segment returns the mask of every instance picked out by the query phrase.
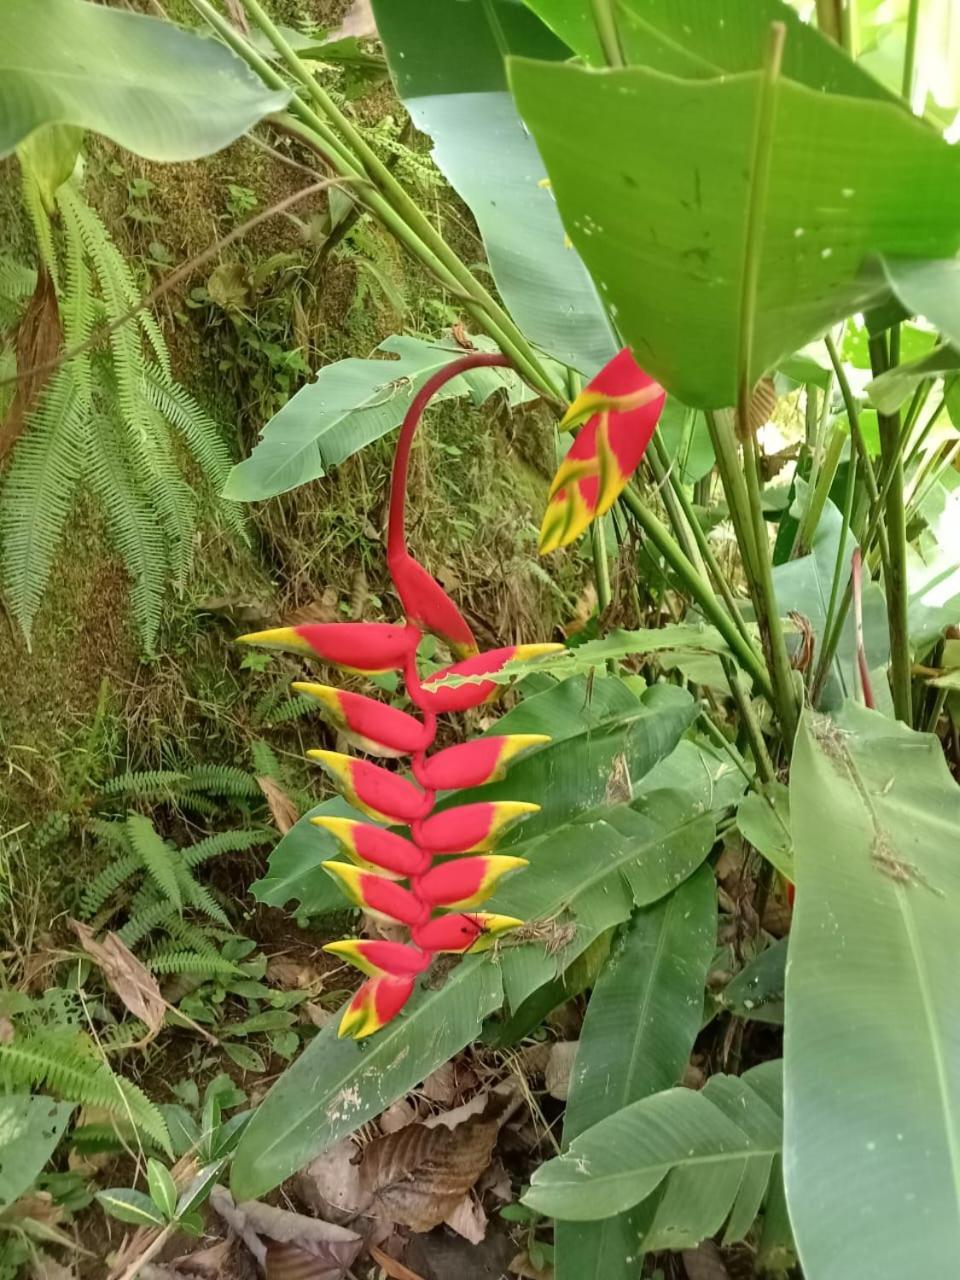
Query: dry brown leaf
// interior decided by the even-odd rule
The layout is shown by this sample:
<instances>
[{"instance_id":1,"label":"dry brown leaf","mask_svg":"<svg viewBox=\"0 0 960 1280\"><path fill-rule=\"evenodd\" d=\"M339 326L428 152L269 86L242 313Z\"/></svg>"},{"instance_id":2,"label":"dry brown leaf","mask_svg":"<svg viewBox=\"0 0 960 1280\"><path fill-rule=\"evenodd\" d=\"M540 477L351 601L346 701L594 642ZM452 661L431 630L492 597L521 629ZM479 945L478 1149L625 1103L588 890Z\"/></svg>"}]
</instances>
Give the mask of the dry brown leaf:
<instances>
[{"instance_id":1,"label":"dry brown leaf","mask_svg":"<svg viewBox=\"0 0 960 1280\"><path fill-rule=\"evenodd\" d=\"M317 622L326 623L340 620L339 609L339 593L336 587L329 586L324 589L321 597L311 601L287 616L287 624L294 625Z\"/></svg>"},{"instance_id":2,"label":"dry brown leaf","mask_svg":"<svg viewBox=\"0 0 960 1280\"><path fill-rule=\"evenodd\" d=\"M300 1008L312 1025L321 1029L336 1019L337 1015L335 1011L326 1008L317 1001L306 1001Z\"/></svg>"},{"instance_id":3,"label":"dry brown leaf","mask_svg":"<svg viewBox=\"0 0 960 1280\"><path fill-rule=\"evenodd\" d=\"M0 1017L0 1045L8 1045L14 1040L14 1028L12 1023L7 1017Z\"/></svg>"},{"instance_id":4,"label":"dry brown leaf","mask_svg":"<svg viewBox=\"0 0 960 1280\"><path fill-rule=\"evenodd\" d=\"M343 1138L315 1159L297 1175L296 1182L297 1195L314 1211L326 1215L332 1210L351 1215L357 1211L362 1199L359 1181L358 1149L349 1138Z\"/></svg>"},{"instance_id":5,"label":"dry brown leaf","mask_svg":"<svg viewBox=\"0 0 960 1280\"><path fill-rule=\"evenodd\" d=\"M545 1071L545 1086L551 1096L563 1102L569 1094L570 1081L578 1045L578 1041L559 1041L552 1045Z\"/></svg>"},{"instance_id":6,"label":"dry brown leaf","mask_svg":"<svg viewBox=\"0 0 960 1280\"><path fill-rule=\"evenodd\" d=\"M332 1261L328 1250L306 1249L293 1244L270 1242L266 1247L265 1270L266 1280L342 1280L346 1269L339 1261Z\"/></svg>"},{"instance_id":7,"label":"dry brown leaf","mask_svg":"<svg viewBox=\"0 0 960 1280\"><path fill-rule=\"evenodd\" d=\"M503 1098L489 1095L481 1113L469 1117L452 1130L442 1123L433 1126L417 1123L373 1141L365 1148L360 1170L360 1186L365 1206L370 1206L376 1214L417 1231L428 1231L442 1223L455 1208L489 1164L506 1104Z\"/></svg>"},{"instance_id":8,"label":"dry brown leaf","mask_svg":"<svg viewBox=\"0 0 960 1280\"><path fill-rule=\"evenodd\" d=\"M376 1246L371 1244L369 1248L370 1255L391 1280L423 1280L422 1276L407 1267Z\"/></svg>"},{"instance_id":9,"label":"dry brown leaf","mask_svg":"<svg viewBox=\"0 0 960 1280\"><path fill-rule=\"evenodd\" d=\"M417 1111L404 1097L395 1102L382 1113L379 1119L380 1130L384 1135L396 1132L417 1120Z\"/></svg>"},{"instance_id":10,"label":"dry brown leaf","mask_svg":"<svg viewBox=\"0 0 960 1280\"><path fill-rule=\"evenodd\" d=\"M720 1250L714 1242L706 1240L696 1250L682 1250L681 1257L688 1280L729 1280L729 1274L724 1264Z\"/></svg>"},{"instance_id":11,"label":"dry brown leaf","mask_svg":"<svg viewBox=\"0 0 960 1280\"><path fill-rule=\"evenodd\" d=\"M526 1251L522 1251L513 1258L509 1265L509 1270L524 1280L553 1280L554 1274L553 1268L549 1266L542 1268L535 1267Z\"/></svg>"},{"instance_id":12,"label":"dry brown leaf","mask_svg":"<svg viewBox=\"0 0 960 1280\"><path fill-rule=\"evenodd\" d=\"M313 1264L320 1260L328 1270L321 1272L303 1272L304 1276L337 1276L351 1266L362 1246L361 1237L351 1230L319 1219L277 1208L258 1201L251 1201L236 1205L227 1189L217 1184L210 1195L211 1206L242 1238L260 1265L265 1268L269 1246L260 1239L265 1236L268 1242L295 1246L308 1255Z\"/></svg>"},{"instance_id":13,"label":"dry brown leaf","mask_svg":"<svg viewBox=\"0 0 960 1280\"><path fill-rule=\"evenodd\" d=\"M19 325L16 340L16 362L19 378L14 396L4 420L0 425L0 460L13 447L23 430L28 416L53 372L52 368L41 368L56 357L62 341L62 332L56 290L47 269L42 265L38 269L35 290Z\"/></svg>"},{"instance_id":14,"label":"dry brown leaf","mask_svg":"<svg viewBox=\"0 0 960 1280\"><path fill-rule=\"evenodd\" d=\"M61 1264L44 1251L38 1251L33 1254L30 1274L33 1280L77 1280L77 1272L73 1267Z\"/></svg>"},{"instance_id":15,"label":"dry brown leaf","mask_svg":"<svg viewBox=\"0 0 960 1280\"><path fill-rule=\"evenodd\" d=\"M749 413L749 428L754 434L769 421L776 405L777 397L774 380L768 376L761 379L754 388L751 399Z\"/></svg>"},{"instance_id":16,"label":"dry brown leaf","mask_svg":"<svg viewBox=\"0 0 960 1280\"><path fill-rule=\"evenodd\" d=\"M446 1225L473 1244L478 1244L485 1238L488 1220L480 1201L468 1192L444 1219Z\"/></svg>"},{"instance_id":17,"label":"dry brown leaf","mask_svg":"<svg viewBox=\"0 0 960 1280\"><path fill-rule=\"evenodd\" d=\"M337 31L333 33L332 39L337 40L352 36L363 38L374 37L378 34L370 0L354 0Z\"/></svg>"},{"instance_id":18,"label":"dry brown leaf","mask_svg":"<svg viewBox=\"0 0 960 1280\"><path fill-rule=\"evenodd\" d=\"M440 1105L448 1106L452 1104L457 1094L455 1069L452 1062L448 1062L441 1065L424 1080L419 1091L427 1100Z\"/></svg>"},{"instance_id":19,"label":"dry brown leaf","mask_svg":"<svg viewBox=\"0 0 960 1280\"><path fill-rule=\"evenodd\" d=\"M70 925L79 938L82 947L102 970L108 984L130 1012L148 1026L151 1038L157 1034L163 1023L167 1003L161 993L156 979L130 951L116 934L108 933L102 943L95 941L91 928L75 920L70 920Z\"/></svg>"},{"instance_id":20,"label":"dry brown leaf","mask_svg":"<svg viewBox=\"0 0 960 1280\"><path fill-rule=\"evenodd\" d=\"M256 780L267 802L273 821L282 835L286 834L296 823L299 819L299 812L296 806L275 780L265 775L258 775Z\"/></svg>"}]
</instances>

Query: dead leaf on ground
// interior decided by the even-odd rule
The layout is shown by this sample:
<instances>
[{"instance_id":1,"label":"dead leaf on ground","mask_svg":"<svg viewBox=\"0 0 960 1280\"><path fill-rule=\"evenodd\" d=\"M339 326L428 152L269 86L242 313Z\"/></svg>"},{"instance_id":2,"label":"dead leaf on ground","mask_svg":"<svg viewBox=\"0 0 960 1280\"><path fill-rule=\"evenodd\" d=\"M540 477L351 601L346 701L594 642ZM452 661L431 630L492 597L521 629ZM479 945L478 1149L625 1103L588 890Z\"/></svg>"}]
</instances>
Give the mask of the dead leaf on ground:
<instances>
[{"instance_id":1,"label":"dead leaf on ground","mask_svg":"<svg viewBox=\"0 0 960 1280\"><path fill-rule=\"evenodd\" d=\"M549 1266L539 1268L534 1265L525 1249L518 1254L510 1261L509 1270L523 1280L553 1280L554 1274L553 1268Z\"/></svg>"},{"instance_id":2,"label":"dead leaf on ground","mask_svg":"<svg viewBox=\"0 0 960 1280\"><path fill-rule=\"evenodd\" d=\"M340 27L332 34L331 39L338 40L348 37L368 38L377 36L377 30L370 0L355 0L343 20Z\"/></svg>"},{"instance_id":3,"label":"dead leaf on ground","mask_svg":"<svg viewBox=\"0 0 960 1280\"><path fill-rule=\"evenodd\" d=\"M298 960L288 955L275 955L268 958L265 975L267 981L285 990L304 990L315 986L318 991L322 986L323 976L313 965Z\"/></svg>"},{"instance_id":4,"label":"dead leaf on ground","mask_svg":"<svg viewBox=\"0 0 960 1280\"><path fill-rule=\"evenodd\" d=\"M478 1244L485 1238L488 1222L487 1216L477 1198L468 1192L446 1216L444 1220L445 1224L461 1236L474 1244Z\"/></svg>"},{"instance_id":5,"label":"dead leaf on ground","mask_svg":"<svg viewBox=\"0 0 960 1280\"><path fill-rule=\"evenodd\" d=\"M78 937L83 948L102 970L109 986L133 1015L147 1025L150 1038L154 1037L163 1025L166 1003L155 978L129 950L116 934L108 933L102 943L95 941L91 928L75 920L70 920L70 925Z\"/></svg>"},{"instance_id":6,"label":"dead leaf on ground","mask_svg":"<svg viewBox=\"0 0 960 1280\"><path fill-rule=\"evenodd\" d=\"M16 339L16 365L19 377L15 394L0 428L0 460L13 447L22 433L29 415L54 370L40 367L55 359L62 341L62 332L56 291L48 270L42 264L38 271L34 292L19 324Z\"/></svg>"},{"instance_id":7,"label":"dead leaf on ground","mask_svg":"<svg viewBox=\"0 0 960 1280\"><path fill-rule=\"evenodd\" d=\"M336 1263L331 1265L327 1252L318 1252L314 1249L306 1249L296 1245L271 1242L266 1247L265 1274L267 1280L341 1280L347 1270L343 1265Z\"/></svg>"},{"instance_id":8,"label":"dead leaf on ground","mask_svg":"<svg viewBox=\"0 0 960 1280\"><path fill-rule=\"evenodd\" d=\"M396 1101L382 1113L379 1119L379 1124L382 1134L388 1134L396 1132L417 1120L417 1111L404 1097Z\"/></svg>"},{"instance_id":9,"label":"dead leaf on ground","mask_svg":"<svg viewBox=\"0 0 960 1280\"><path fill-rule=\"evenodd\" d=\"M346 1215L354 1215L360 1206L362 1195L359 1183L358 1150L350 1138L343 1138L314 1160L295 1177L296 1194L313 1210L326 1215L333 1211Z\"/></svg>"},{"instance_id":10,"label":"dead leaf on ground","mask_svg":"<svg viewBox=\"0 0 960 1280\"><path fill-rule=\"evenodd\" d=\"M452 1061L443 1064L430 1074L423 1082L419 1091L427 1100L440 1105L450 1106L457 1096L456 1070Z\"/></svg>"},{"instance_id":11,"label":"dead leaf on ground","mask_svg":"<svg viewBox=\"0 0 960 1280\"><path fill-rule=\"evenodd\" d=\"M257 775L256 780L266 800L273 820L280 833L284 835L294 826L299 819L299 812L295 804L275 780L265 775Z\"/></svg>"},{"instance_id":12,"label":"dead leaf on ground","mask_svg":"<svg viewBox=\"0 0 960 1280\"><path fill-rule=\"evenodd\" d=\"M243 1240L262 1268L266 1268L269 1242L295 1246L307 1255L313 1265L320 1261L327 1270L303 1272L304 1279L314 1276L339 1276L352 1265L362 1246L361 1237L349 1229L315 1218L270 1206L259 1201L250 1201L236 1205L227 1189L217 1184L211 1193L210 1204ZM297 1274L291 1271L288 1275L290 1280Z\"/></svg>"},{"instance_id":13,"label":"dead leaf on ground","mask_svg":"<svg viewBox=\"0 0 960 1280\"><path fill-rule=\"evenodd\" d=\"M426 1232L441 1224L456 1207L489 1164L507 1103L503 1096L490 1094L485 1100L483 1110L451 1129L444 1124L414 1123L399 1131L374 1140L365 1148L359 1174L365 1209L415 1231Z\"/></svg>"},{"instance_id":14,"label":"dead leaf on ground","mask_svg":"<svg viewBox=\"0 0 960 1280\"><path fill-rule=\"evenodd\" d=\"M12 1022L7 1017L0 1017L0 1045L8 1045L14 1040L14 1028Z\"/></svg>"},{"instance_id":15,"label":"dead leaf on ground","mask_svg":"<svg viewBox=\"0 0 960 1280\"><path fill-rule=\"evenodd\" d=\"M386 1253L375 1245L369 1245L369 1254L377 1264L387 1275L392 1280L424 1280L421 1276Z\"/></svg>"},{"instance_id":16,"label":"dead leaf on ground","mask_svg":"<svg viewBox=\"0 0 960 1280\"><path fill-rule=\"evenodd\" d=\"M578 1041L560 1041L554 1043L551 1048L545 1071L545 1085L548 1093L553 1097L564 1102L568 1096L572 1071L578 1047Z\"/></svg>"},{"instance_id":17,"label":"dead leaf on ground","mask_svg":"<svg viewBox=\"0 0 960 1280\"><path fill-rule=\"evenodd\" d=\"M339 593L336 587L327 586L319 599L314 599L287 616L287 625L295 625L314 622L327 623L340 620L339 609Z\"/></svg>"},{"instance_id":18,"label":"dead leaf on ground","mask_svg":"<svg viewBox=\"0 0 960 1280\"><path fill-rule=\"evenodd\" d=\"M64 1265L52 1257L44 1251L38 1251L33 1254L30 1274L33 1280L77 1280L77 1273L73 1267Z\"/></svg>"},{"instance_id":19,"label":"dead leaf on ground","mask_svg":"<svg viewBox=\"0 0 960 1280\"><path fill-rule=\"evenodd\" d=\"M729 1280L729 1274L724 1264L720 1248L712 1241L706 1240L696 1250L682 1250L681 1257L688 1280Z\"/></svg>"}]
</instances>

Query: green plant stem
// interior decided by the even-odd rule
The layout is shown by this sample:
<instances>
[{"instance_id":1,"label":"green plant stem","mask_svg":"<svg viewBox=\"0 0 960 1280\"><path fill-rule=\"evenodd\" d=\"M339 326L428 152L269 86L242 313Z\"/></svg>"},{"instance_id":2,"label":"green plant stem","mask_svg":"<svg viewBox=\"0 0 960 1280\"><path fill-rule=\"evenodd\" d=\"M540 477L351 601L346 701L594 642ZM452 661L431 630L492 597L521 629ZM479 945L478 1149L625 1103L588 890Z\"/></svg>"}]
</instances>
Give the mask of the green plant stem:
<instances>
[{"instance_id":1,"label":"green plant stem","mask_svg":"<svg viewBox=\"0 0 960 1280\"><path fill-rule=\"evenodd\" d=\"M919 20L920 0L909 0L901 91L903 97L909 105L912 101L915 76L915 69Z\"/></svg>"},{"instance_id":2,"label":"green plant stem","mask_svg":"<svg viewBox=\"0 0 960 1280\"><path fill-rule=\"evenodd\" d=\"M935 733L949 693L949 688L942 687L937 690L937 694L932 707L931 712L926 725L926 732Z\"/></svg>"},{"instance_id":3,"label":"green plant stem","mask_svg":"<svg viewBox=\"0 0 960 1280\"><path fill-rule=\"evenodd\" d=\"M322 116L344 141L356 160L403 222L446 268L476 305L482 308L502 333L498 339L504 351L533 385L554 399L559 392L522 332L459 258L367 142L362 133L338 107L301 60L261 5L259 0L242 0L245 10L271 43Z\"/></svg>"},{"instance_id":4,"label":"green plant stem","mask_svg":"<svg viewBox=\"0 0 960 1280\"><path fill-rule=\"evenodd\" d=\"M623 501L641 528L673 571L684 589L693 599L704 616L719 632L760 691L768 700L772 700L772 688L767 671L760 657L740 633L715 596L708 582L699 575L678 544L653 512L648 509L634 489L629 486L623 491Z\"/></svg>"},{"instance_id":5,"label":"green plant stem","mask_svg":"<svg viewBox=\"0 0 960 1280\"><path fill-rule=\"evenodd\" d=\"M745 480L756 561L751 586L765 656L772 679L777 712L788 748L792 745L798 722L798 709L796 691L774 589L769 542L763 514L759 457L750 417L754 379L751 370L756 319L756 302L760 268L759 237L765 212L772 154L775 102L786 30L783 23L773 22L771 26L758 105L751 165L750 195L747 216L746 247L741 294L738 369L737 426L743 450Z\"/></svg>"},{"instance_id":6,"label":"green plant stem","mask_svg":"<svg viewBox=\"0 0 960 1280\"><path fill-rule=\"evenodd\" d=\"M655 434L646 456L674 531L685 553L700 574L706 578L707 572L697 539L680 498L680 486L665 454L659 434Z\"/></svg>"},{"instance_id":7,"label":"green plant stem","mask_svg":"<svg viewBox=\"0 0 960 1280\"><path fill-rule=\"evenodd\" d=\"M703 576L712 579L715 589L719 592L730 615L745 641L753 647L753 641L748 631L738 604L718 563L705 533L682 484L673 472L668 471L669 480L682 511L686 524L693 536L705 569L694 558L690 557ZM658 432L653 443L662 466L665 462L665 451Z\"/></svg>"},{"instance_id":8,"label":"green plant stem","mask_svg":"<svg viewBox=\"0 0 960 1280\"><path fill-rule=\"evenodd\" d=\"M846 488L840 535L831 583L831 591L826 614L823 634L825 639L831 632L841 584L846 566L845 550L847 537L850 529L856 488L858 456L851 443Z\"/></svg>"},{"instance_id":9,"label":"green plant stem","mask_svg":"<svg viewBox=\"0 0 960 1280\"><path fill-rule=\"evenodd\" d=\"M708 735L716 744L731 760L750 788L757 789L755 776L750 773L739 753L712 719L705 709L701 709L698 717L706 728Z\"/></svg>"},{"instance_id":10,"label":"green plant stem","mask_svg":"<svg viewBox=\"0 0 960 1280\"><path fill-rule=\"evenodd\" d=\"M908 625L907 548L904 492L903 442L899 415L878 414L882 457L888 481L884 505L890 556L889 572L885 577L887 611L891 650L891 682L896 718L912 726L912 703L911 662ZM890 363L886 341L879 335L869 338L869 349L872 369L875 377L888 370Z\"/></svg>"},{"instance_id":11,"label":"green plant stem","mask_svg":"<svg viewBox=\"0 0 960 1280\"><path fill-rule=\"evenodd\" d=\"M613 68L621 68L625 65L612 6L609 0L590 0L594 22L607 65Z\"/></svg>"},{"instance_id":12,"label":"green plant stem","mask_svg":"<svg viewBox=\"0 0 960 1280\"><path fill-rule=\"evenodd\" d=\"M758 774L765 783L774 782L776 775L774 765L766 746L760 726L748 697L739 683L735 666L725 654L721 654L720 659L733 699L737 706L741 721L750 743Z\"/></svg>"},{"instance_id":13,"label":"green plant stem","mask_svg":"<svg viewBox=\"0 0 960 1280\"><path fill-rule=\"evenodd\" d=\"M838 469L846 436L841 423L837 421L818 473L815 487L812 493L799 527L793 551L793 557L805 554L810 548Z\"/></svg>"},{"instance_id":14,"label":"green plant stem","mask_svg":"<svg viewBox=\"0 0 960 1280\"><path fill-rule=\"evenodd\" d=\"M737 540L746 577L749 583L755 574L756 552L754 548L752 527L746 517L748 506L748 497L736 440L728 414L724 412L717 413L706 411L705 416L728 509L729 516Z\"/></svg>"},{"instance_id":15,"label":"green plant stem","mask_svg":"<svg viewBox=\"0 0 960 1280\"><path fill-rule=\"evenodd\" d=\"M604 613L611 603L611 587L604 531L604 522L602 517L593 521L590 530L595 582L599 613Z\"/></svg>"}]
</instances>

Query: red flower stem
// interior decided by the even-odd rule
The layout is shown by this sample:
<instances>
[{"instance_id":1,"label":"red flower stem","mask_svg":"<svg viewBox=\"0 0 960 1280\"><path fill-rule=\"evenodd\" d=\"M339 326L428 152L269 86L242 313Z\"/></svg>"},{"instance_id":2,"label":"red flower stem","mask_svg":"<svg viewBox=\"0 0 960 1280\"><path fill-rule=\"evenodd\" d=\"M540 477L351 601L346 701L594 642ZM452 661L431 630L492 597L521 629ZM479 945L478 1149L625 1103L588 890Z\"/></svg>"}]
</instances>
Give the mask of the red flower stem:
<instances>
[{"instance_id":1,"label":"red flower stem","mask_svg":"<svg viewBox=\"0 0 960 1280\"><path fill-rule=\"evenodd\" d=\"M864 702L869 709L875 709L875 703L867 660L865 652L862 610L862 560L860 547L855 547L852 556L852 582L857 660Z\"/></svg>"},{"instance_id":2,"label":"red flower stem","mask_svg":"<svg viewBox=\"0 0 960 1280\"><path fill-rule=\"evenodd\" d=\"M426 381L414 398L403 420L395 453L391 484L387 545L388 566L392 554L406 550L405 535L405 505L411 447L424 410L437 391L453 378L474 368L487 367L513 367L512 362L500 353L485 353L475 352L463 356L445 366Z\"/></svg>"}]
</instances>

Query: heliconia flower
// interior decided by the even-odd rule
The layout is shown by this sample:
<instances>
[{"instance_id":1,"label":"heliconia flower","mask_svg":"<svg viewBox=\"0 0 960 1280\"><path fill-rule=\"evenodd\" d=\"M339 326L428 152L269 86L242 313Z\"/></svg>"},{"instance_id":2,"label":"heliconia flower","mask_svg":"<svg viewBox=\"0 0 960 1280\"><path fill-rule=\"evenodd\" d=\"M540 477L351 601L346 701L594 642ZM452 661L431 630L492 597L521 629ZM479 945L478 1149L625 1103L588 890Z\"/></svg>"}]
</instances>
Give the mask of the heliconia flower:
<instances>
[{"instance_id":1,"label":"heliconia flower","mask_svg":"<svg viewBox=\"0 0 960 1280\"><path fill-rule=\"evenodd\" d=\"M481 951L492 947L501 933L518 928L523 924L522 920L507 916L484 912L469 913L453 913L439 916L411 929L411 938L416 945L432 953L461 953Z\"/></svg>"},{"instance_id":2,"label":"heliconia flower","mask_svg":"<svg viewBox=\"0 0 960 1280\"><path fill-rule=\"evenodd\" d=\"M359 1040L376 1032L398 1014L410 997L415 987L415 977L378 976L370 978L362 984L348 1004L340 1023L338 1034L340 1038L349 1036Z\"/></svg>"},{"instance_id":3,"label":"heliconia flower","mask_svg":"<svg viewBox=\"0 0 960 1280\"><path fill-rule=\"evenodd\" d=\"M431 864L431 855L402 837L378 827L357 820L334 817L317 816L310 819L312 824L328 831L336 838L349 857L364 870L374 869L382 875L405 878L423 873Z\"/></svg>"},{"instance_id":4,"label":"heliconia flower","mask_svg":"<svg viewBox=\"0 0 960 1280\"><path fill-rule=\"evenodd\" d=\"M238 638L240 642L273 649L287 650L318 658L325 662L357 674L379 674L402 668L419 643L420 634L415 627L378 623L331 623L327 624L304 624L247 634Z\"/></svg>"},{"instance_id":5,"label":"heliconia flower","mask_svg":"<svg viewBox=\"0 0 960 1280\"><path fill-rule=\"evenodd\" d=\"M498 672L510 661L526 661L564 649L563 645L547 643L511 646L483 652L433 673L423 685L421 707L433 713L460 712L480 705L497 692L498 685L492 681L465 684L454 687L436 687L436 682L448 676L481 676Z\"/></svg>"},{"instance_id":6,"label":"heliconia flower","mask_svg":"<svg viewBox=\"0 0 960 1280\"><path fill-rule=\"evenodd\" d=\"M483 852L493 848L500 836L510 827L527 816L540 810L537 804L515 801L476 802L448 809L415 824L412 833L417 846L434 854L445 854Z\"/></svg>"},{"instance_id":7,"label":"heliconia flower","mask_svg":"<svg viewBox=\"0 0 960 1280\"><path fill-rule=\"evenodd\" d=\"M639 464L656 427L665 399L665 390L638 367L629 349L623 349L592 379L569 406L560 429L585 423L553 478L540 534L539 551L544 555L577 539L594 519L609 510Z\"/></svg>"},{"instance_id":8,"label":"heliconia flower","mask_svg":"<svg viewBox=\"0 0 960 1280\"><path fill-rule=\"evenodd\" d=\"M296 692L315 698L324 717L359 748L372 754L387 756L407 755L422 750L431 742L434 735L431 726L402 711L374 698L320 684L307 682L293 682L292 687Z\"/></svg>"},{"instance_id":9,"label":"heliconia flower","mask_svg":"<svg viewBox=\"0 0 960 1280\"><path fill-rule=\"evenodd\" d=\"M327 944L322 949L326 952L343 958L369 976L415 977L426 970L431 962L430 954L407 944L382 940L348 939Z\"/></svg>"},{"instance_id":10,"label":"heliconia flower","mask_svg":"<svg viewBox=\"0 0 960 1280\"><path fill-rule=\"evenodd\" d=\"M338 752L312 748L306 752L308 757L324 766L345 798L356 808L374 818L391 823L408 823L429 813L434 797L391 770Z\"/></svg>"},{"instance_id":11,"label":"heliconia flower","mask_svg":"<svg viewBox=\"0 0 960 1280\"><path fill-rule=\"evenodd\" d=\"M354 903L372 913L409 926L425 923L430 914L430 908L411 892L389 878L364 870L351 864L334 861L325 861L321 866L336 879Z\"/></svg>"},{"instance_id":12,"label":"heliconia flower","mask_svg":"<svg viewBox=\"0 0 960 1280\"><path fill-rule=\"evenodd\" d=\"M406 618L417 625L424 631L436 635L448 644L455 657L464 659L477 653L478 647L473 633L453 601L434 578L401 546L388 551L388 566L390 575L401 601Z\"/></svg>"},{"instance_id":13,"label":"heliconia flower","mask_svg":"<svg viewBox=\"0 0 960 1280\"><path fill-rule=\"evenodd\" d=\"M488 855L456 859L436 865L416 881L415 890L417 897L435 907L468 908L479 905L491 895L498 882L507 874L529 865L526 859L501 855Z\"/></svg>"},{"instance_id":14,"label":"heliconia flower","mask_svg":"<svg viewBox=\"0 0 960 1280\"><path fill-rule=\"evenodd\" d=\"M503 777L508 764L521 754L550 741L549 735L534 735L492 736L474 740L445 749L428 758L413 762L414 775L421 786L433 791L452 790L479 786Z\"/></svg>"}]
</instances>

